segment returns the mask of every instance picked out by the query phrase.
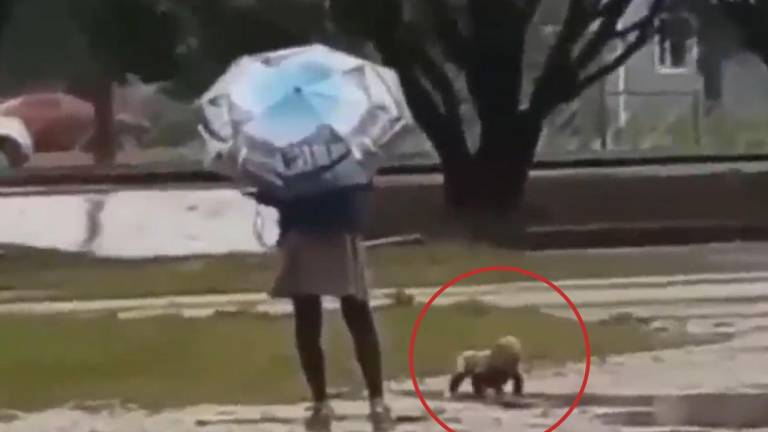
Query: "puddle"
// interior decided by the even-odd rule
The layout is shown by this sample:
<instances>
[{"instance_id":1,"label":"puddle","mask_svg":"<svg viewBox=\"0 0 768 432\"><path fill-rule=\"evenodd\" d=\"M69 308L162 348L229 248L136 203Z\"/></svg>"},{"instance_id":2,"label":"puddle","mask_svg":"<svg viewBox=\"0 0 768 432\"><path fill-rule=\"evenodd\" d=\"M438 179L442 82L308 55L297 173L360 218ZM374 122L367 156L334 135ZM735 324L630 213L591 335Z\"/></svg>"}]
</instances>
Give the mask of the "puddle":
<instances>
[{"instance_id":1,"label":"puddle","mask_svg":"<svg viewBox=\"0 0 768 432\"><path fill-rule=\"evenodd\" d=\"M653 408L658 424L664 426L686 426L737 428L751 428L768 427L768 393L759 393L701 393L659 397L654 401Z\"/></svg>"},{"instance_id":2,"label":"puddle","mask_svg":"<svg viewBox=\"0 0 768 432\"><path fill-rule=\"evenodd\" d=\"M768 427L768 393L698 393L654 397L652 404L604 411L595 415L598 420L605 425L642 428L657 427L664 431L683 430L700 430L700 428L721 428L725 429L744 428L761 428Z\"/></svg>"},{"instance_id":3,"label":"puddle","mask_svg":"<svg viewBox=\"0 0 768 432\"><path fill-rule=\"evenodd\" d=\"M651 408L630 408L628 409L624 409L596 414L596 418L603 424L613 426L626 426L641 427L658 426L654 410Z\"/></svg>"}]
</instances>

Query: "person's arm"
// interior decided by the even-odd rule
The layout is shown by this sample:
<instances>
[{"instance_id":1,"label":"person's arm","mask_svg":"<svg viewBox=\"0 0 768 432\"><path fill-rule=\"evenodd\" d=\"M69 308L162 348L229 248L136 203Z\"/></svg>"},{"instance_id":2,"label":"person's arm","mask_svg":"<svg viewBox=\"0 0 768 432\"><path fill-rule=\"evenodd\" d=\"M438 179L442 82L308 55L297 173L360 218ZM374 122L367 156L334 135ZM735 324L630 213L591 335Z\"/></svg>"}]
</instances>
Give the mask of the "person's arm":
<instances>
[{"instance_id":1,"label":"person's arm","mask_svg":"<svg viewBox=\"0 0 768 432\"><path fill-rule=\"evenodd\" d=\"M257 191L243 192L243 195L255 200L259 204L272 207L278 211L278 227L279 235L277 241L276 246L280 247L284 244L286 233L293 228L293 221L291 209L287 202L284 201L269 193L262 190L255 190Z\"/></svg>"},{"instance_id":2,"label":"person's arm","mask_svg":"<svg viewBox=\"0 0 768 432\"><path fill-rule=\"evenodd\" d=\"M243 194L248 197L254 200L263 205L269 206L278 209L284 205L283 201L274 195L260 189L255 191L249 192L244 192Z\"/></svg>"}]
</instances>

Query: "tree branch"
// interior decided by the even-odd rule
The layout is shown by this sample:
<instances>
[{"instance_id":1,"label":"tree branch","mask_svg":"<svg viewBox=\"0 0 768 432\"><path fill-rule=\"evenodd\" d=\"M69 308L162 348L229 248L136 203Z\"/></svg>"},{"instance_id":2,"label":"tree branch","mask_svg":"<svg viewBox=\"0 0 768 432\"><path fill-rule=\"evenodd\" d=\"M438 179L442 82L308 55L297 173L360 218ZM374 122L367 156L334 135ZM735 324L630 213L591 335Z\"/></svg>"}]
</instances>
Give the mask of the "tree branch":
<instances>
[{"instance_id":1,"label":"tree branch","mask_svg":"<svg viewBox=\"0 0 768 432\"><path fill-rule=\"evenodd\" d=\"M534 89L530 98L529 111L544 118L564 98L570 98L578 81L578 71L574 66L572 60L572 51L597 16L596 9L592 9L586 4L588 0L570 0L562 28L555 42L549 51L545 60L543 70L535 80Z\"/></svg>"},{"instance_id":2,"label":"tree branch","mask_svg":"<svg viewBox=\"0 0 768 432\"><path fill-rule=\"evenodd\" d=\"M427 5L434 18L436 38L441 50L449 60L461 68L466 68L469 61L469 47L458 20L445 0L426 0Z\"/></svg>"},{"instance_id":3,"label":"tree branch","mask_svg":"<svg viewBox=\"0 0 768 432\"><path fill-rule=\"evenodd\" d=\"M467 86L474 101L477 114L481 121L491 116L502 116L515 113L519 107L523 84L523 67L527 31L539 0L532 0L526 4L521 0L468 0L468 13L471 24L471 31L469 35L471 61L465 69Z\"/></svg>"},{"instance_id":4,"label":"tree branch","mask_svg":"<svg viewBox=\"0 0 768 432\"><path fill-rule=\"evenodd\" d=\"M434 89L440 99L440 105L442 106L441 115L449 122L461 124L462 120L461 116L460 105L455 86L448 73L431 54L427 46L415 36L411 35L403 35L398 38L402 42L397 44L401 50L401 54L406 51L412 65L423 74L423 76Z\"/></svg>"},{"instance_id":5,"label":"tree branch","mask_svg":"<svg viewBox=\"0 0 768 432\"><path fill-rule=\"evenodd\" d=\"M621 8L626 9L626 5L623 3L631 3L632 0L628 2L625 0L605 0L602 5L600 5L597 11L597 15L603 17L611 16L615 14L616 10Z\"/></svg>"},{"instance_id":6,"label":"tree branch","mask_svg":"<svg viewBox=\"0 0 768 432\"><path fill-rule=\"evenodd\" d=\"M535 17L541 5L543 0L528 0L526 7L527 22L530 23Z\"/></svg>"},{"instance_id":7,"label":"tree branch","mask_svg":"<svg viewBox=\"0 0 768 432\"><path fill-rule=\"evenodd\" d=\"M403 25L399 31L383 34L373 41L385 64L391 67L398 73L404 93L415 119L433 143L443 161L467 160L471 156L466 141L460 109L460 104L453 84L448 74L430 54L428 49L420 38L414 38ZM432 85L440 100L438 101L428 87L422 82L422 78Z\"/></svg>"},{"instance_id":8,"label":"tree branch","mask_svg":"<svg viewBox=\"0 0 768 432\"><path fill-rule=\"evenodd\" d=\"M602 8L600 13L601 19L598 26L579 53L575 56L574 63L575 67L580 70L587 67L596 60L608 43L614 39L617 25L626 12L633 0L613 0Z\"/></svg>"},{"instance_id":9,"label":"tree branch","mask_svg":"<svg viewBox=\"0 0 768 432\"><path fill-rule=\"evenodd\" d=\"M637 29L635 39L625 46L623 50L618 54L609 62L598 68L593 72L584 77L577 86L576 90L577 94L581 94L584 90L612 73L620 67L647 44L655 32L656 28L655 24L656 20L663 10L667 0L654 0L643 20L647 25Z\"/></svg>"},{"instance_id":10,"label":"tree branch","mask_svg":"<svg viewBox=\"0 0 768 432\"><path fill-rule=\"evenodd\" d=\"M645 16L624 29L616 29L633 0L608 0L596 9L591 9L581 0L571 0L563 31L550 52L543 72L537 80L530 104L531 110L545 116L559 104L571 101L592 85L615 71L644 46L650 39L655 27L654 23L666 5L667 0L653 0ZM584 70L600 57L610 42L620 37L625 38L634 33L632 41L610 61L580 79ZM600 20L597 28L578 54L572 57L575 44L587 33L590 25L597 20Z\"/></svg>"},{"instance_id":11,"label":"tree branch","mask_svg":"<svg viewBox=\"0 0 768 432\"><path fill-rule=\"evenodd\" d=\"M473 42L472 49L493 49L498 56L505 57L508 38L516 38L520 35L525 35L532 18L530 6L535 4L540 0L532 0L534 3L526 3L525 7L520 5L520 0L496 0L492 1L482 0L467 0L468 14L471 24L471 31L469 38Z\"/></svg>"},{"instance_id":12,"label":"tree branch","mask_svg":"<svg viewBox=\"0 0 768 432\"><path fill-rule=\"evenodd\" d=\"M588 7L585 0L570 0L566 16L563 23L562 29L549 55L564 54L570 55L572 49L588 29L590 25L596 17L596 12Z\"/></svg>"},{"instance_id":13,"label":"tree branch","mask_svg":"<svg viewBox=\"0 0 768 432\"><path fill-rule=\"evenodd\" d=\"M645 17L641 18L621 29L616 29L613 34L614 38L618 39L622 39L627 37L636 32L642 31L644 27L653 26L654 21L659 17L656 15L646 15Z\"/></svg>"},{"instance_id":14,"label":"tree branch","mask_svg":"<svg viewBox=\"0 0 768 432\"><path fill-rule=\"evenodd\" d=\"M764 0L714 0L722 13L742 32L744 46L762 59L768 68L768 23L768 3Z\"/></svg>"},{"instance_id":15,"label":"tree branch","mask_svg":"<svg viewBox=\"0 0 768 432\"><path fill-rule=\"evenodd\" d=\"M417 72L412 68L402 66L394 68L398 74L405 97L417 123L423 127L425 133L430 134L431 131L441 128L442 124L439 104L434 99L430 91L421 81Z\"/></svg>"},{"instance_id":16,"label":"tree branch","mask_svg":"<svg viewBox=\"0 0 768 432\"><path fill-rule=\"evenodd\" d=\"M396 68L399 76L403 90L409 106L417 123L430 140L434 146L444 164L459 163L470 160L471 156L466 140L466 136L461 118L456 121L449 121L450 116L442 115L438 103L434 100L430 91L422 82L418 73L413 69Z\"/></svg>"}]
</instances>

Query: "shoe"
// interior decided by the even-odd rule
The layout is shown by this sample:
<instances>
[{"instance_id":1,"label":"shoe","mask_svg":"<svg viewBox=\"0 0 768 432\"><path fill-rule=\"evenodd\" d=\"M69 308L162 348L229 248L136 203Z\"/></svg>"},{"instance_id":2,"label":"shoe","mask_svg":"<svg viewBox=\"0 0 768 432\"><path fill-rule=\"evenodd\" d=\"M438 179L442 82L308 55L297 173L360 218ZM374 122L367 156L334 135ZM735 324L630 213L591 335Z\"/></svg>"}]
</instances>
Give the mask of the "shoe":
<instances>
[{"instance_id":1,"label":"shoe","mask_svg":"<svg viewBox=\"0 0 768 432\"><path fill-rule=\"evenodd\" d=\"M327 403L316 403L311 408L311 413L305 421L305 428L307 432L330 432L334 414L332 407Z\"/></svg>"},{"instance_id":2,"label":"shoe","mask_svg":"<svg viewBox=\"0 0 768 432\"><path fill-rule=\"evenodd\" d=\"M369 415L369 419L373 427L373 432L389 432L394 431L395 423L391 413L391 409L381 400L371 402L371 410Z\"/></svg>"}]
</instances>

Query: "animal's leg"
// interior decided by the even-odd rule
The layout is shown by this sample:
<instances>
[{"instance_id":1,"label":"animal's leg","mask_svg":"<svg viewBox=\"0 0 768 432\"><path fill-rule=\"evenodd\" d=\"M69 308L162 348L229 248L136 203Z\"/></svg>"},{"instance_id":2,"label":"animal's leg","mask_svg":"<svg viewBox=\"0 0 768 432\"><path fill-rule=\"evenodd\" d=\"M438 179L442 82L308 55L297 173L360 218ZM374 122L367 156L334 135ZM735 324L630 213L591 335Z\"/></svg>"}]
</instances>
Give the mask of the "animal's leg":
<instances>
[{"instance_id":1,"label":"animal's leg","mask_svg":"<svg viewBox=\"0 0 768 432\"><path fill-rule=\"evenodd\" d=\"M522 396L523 394L524 383L524 379L522 375L519 370L515 370L515 371L512 375L512 379L514 383L514 387L513 392L516 396Z\"/></svg>"},{"instance_id":2,"label":"animal's leg","mask_svg":"<svg viewBox=\"0 0 768 432\"><path fill-rule=\"evenodd\" d=\"M452 376L449 387L449 393L454 396L458 391L461 385L468 376L468 374L463 372L458 372Z\"/></svg>"},{"instance_id":3,"label":"animal's leg","mask_svg":"<svg viewBox=\"0 0 768 432\"><path fill-rule=\"evenodd\" d=\"M485 395L486 386L482 377L477 374L472 376L472 384L474 395L482 399Z\"/></svg>"},{"instance_id":4,"label":"animal's leg","mask_svg":"<svg viewBox=\"0 0 768 432\"><path fill-rule=\"evenodd\" d=\"M510 377L506 373L502 371L495 371L489 372L488 381L489 386L494 392L497 398L501 399L504 394L504 388Z\"/></svg>"}]
</instances>

